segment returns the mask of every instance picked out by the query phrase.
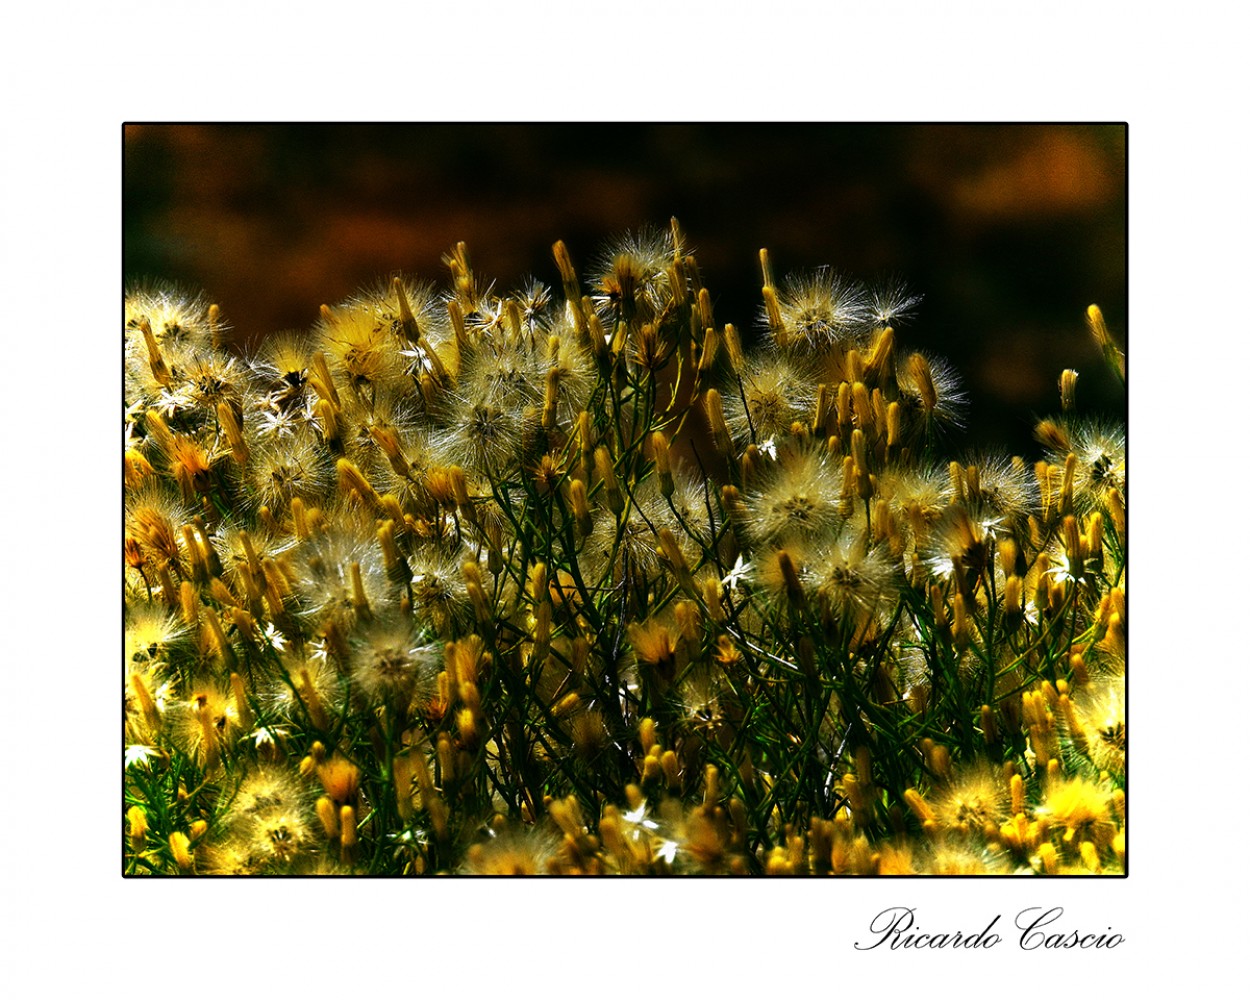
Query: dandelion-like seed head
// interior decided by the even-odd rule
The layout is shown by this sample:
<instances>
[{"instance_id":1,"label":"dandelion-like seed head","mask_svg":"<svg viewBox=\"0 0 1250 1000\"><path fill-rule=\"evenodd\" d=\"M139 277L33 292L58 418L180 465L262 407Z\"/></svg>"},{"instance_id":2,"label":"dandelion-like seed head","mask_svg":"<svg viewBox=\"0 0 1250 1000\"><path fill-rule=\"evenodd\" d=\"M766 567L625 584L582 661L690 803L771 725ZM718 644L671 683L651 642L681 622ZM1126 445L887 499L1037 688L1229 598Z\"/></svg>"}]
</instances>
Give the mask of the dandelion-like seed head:
<instances>
[{"instance_id":1,"label":"dandelion-like seed head","mask_svg":"<svg viewBox=\"0 0 1250 1000\"><path fill-rule=\"evenodd\" d=\"M1010 798L1008 784L986 764L957 768L951 780L935 789L926 797L933 811L935 820L942 829L963 835L979 835L989 824L996 828L1010 816Z\"/></svg>"},{"instance_id":2,"label":"dandelion-like seed head","mask_svg":"<svg viewBox=\"0 0 1250 1000\"><path fill-rule=\"evenodd\" d=\"M891 652L892 662L890 672L895 687L910 710L918 714L923 714L927 707L932 693L933 675L924 649L914 632L914 628L900 623Z\"/></svg>"},{"instance_id":3,"label":"dandelion-like seed head","mask_svg":"<svg viewBox=\"0 0 1250 1000\"><path fill-rule=\"evenodd\" d=\"M574 423L579 413L586 409L596 383L596 369L594 359L587 349L571 333L561 337L558 351L553 357L548 351L544 356L543 377L554 385L557 424L566 427Z\"/></svg>"},{"instance_id":4,"label":"dandelion-like seed head","mask_svg":"<svg viewBox=\"0 0 1250 1000\"><path fill-rule=\"evenodd\" d=\"M209 447L195 436L174 434L164 450L165 462L171 477L181 487L184 500L189 500L198 494L206 494L212 489L214 470L222 455Z\"/></svg>"},{"instance_id":5,"label":"dandelion-like seed head","mask_svg":"<svg viewBox=\"0 0 1250 1000\"><path fill-rule=\"evenodd\" d=\"M145 666L168 665L171 656L188 637L189 630L180 616L161 606L144 604L128 609L124 641L124 654L127 670L139 669Z\"/></svg>"},{"instance_id":6,"label":"dandelion-like seed head","mask_svg":"<svg viewBox=\"0 0 1250 1000\"><path fill-rule=\"evenodd\" d=\"M270 713L280 719L290 721L300 720L309 712L328 718L339 713L344 706L343 680L329 658L328 651L322 642L306 644L304 651L283 650L279 654L287 680L266 686L262 695L262 700Z\"/></svg>"},{"instance_id":7,"label":"dandelion-like seed head","mask_svg":"<svg viewBox=\"0 0 1250 1000\"><path fill-rule=\"evenodd\" d=\"M550 452L544 452L530 471L534 485L541 496L549 496L558 489L563 480L567 470L564 459L561 455Z\"/></svg>"},{"instance_id":8,"label":"dandelion-like seed head","mask_svg":"<svg viewBox=\"0 0 1250 1000\"><path fill-rule=\"evenodd\" d=\"M1083 560L1071 557L1061 539L1053 541L1046 551L1049 564L1046 574L1051 580L1069 583L1080 583L1084 582L1086 571Z\"/></svg>"},{"instance_id":9,"label":"dandelion-like seed head","mask_svg":"<svg viewBox=\"0 0 1250 1000\"><path fill-rule=\"evenodd\" d=\"M548 309L552 301L551 290L546 284L531 276L526 279L521 289L513 296L519 307L524 325L527 331L545 328L548 317Z\"/></svg>"},{"instance_id":10,"label":"dandelion-like seed head","mask_svg":"<svg viewBox=\"0 0 1250 1000\"><path fill-rule=\"evenodd\" d=\"M652 618L643 623L634 623L629 626L628 633L634 654L639 663L666 679L672 679L676 669L678 638L667 623L657 618Z\"/></svg>"},{"instance_id":11,"label":"dandelion-like seed head","mask_svg":"<svg viewBox=\"0 0 1250 1000\"><path fill-rule=\"evenodd\" d=\"M904 529L909 540L913 546L923 541L931 528L937 524L948 503L950 484L949 471L933 465L907 469L887 468L877 478L877 493L887 500L897 523Z\"/></svg>"},{"instance_id":12,"label":"dandelion-like seed head","mask_svg":"<svg viewBox=\"0 0 1250 1000\"><path fill-rule=\"evenodd\" d=\"M458 464L490 476L502 474L520 460L522 449L523 413L518 410L509 409L487 402L472 402L467 397L457 400L448 428L434 438L433 445L437 456L446 460L437 463L447 465Z\"/></svg>"},{"instance_id":13,"label":"dandelion-like seed head","mask_svg":"<svg viewBox=\"0 0 1250 1000\"><path fill-rule=\"evenodd\" d=\"M1099 847L1106 846L1114 835L1115 827L1111 812L1110 789L1102 784L1078 777L1050 782L1043 803L1039 810L1064 829L1063 843L1075 849L1083 842L1088 841Z\"/></svg>"},{"instance_id":14,"label":"dandelion-like seed head","mask_svg":"<svg viewBox=\"0 0 1250 1000\"><path fill-rule=\"evenodd\" d=\"M313 841L311 828L307 817L304 813L275 809L260 813L251 818L247 825L251 827L253 848L256 855L273 864L280 866L290 865L309 849Z\"/></svg>"},{"instance_id":15,"label":"dandelion-like seed head","mask_svg":"<svg viewBox=\"0 0 1250 1000\"><path fill-rule=\"evenodd\" d=\"M901 579L899 567L883 548L871 546L868 538L862 534L844 529L835 537L819 546L811 563L811 579L825 616L830 619L852 623L862 622L884 610L892 610L900 593Z\"/></svg>"},{"instance_id":16,"label":"dandelion-like seed head","mask_svg":"<svg viewBox=\"0 0 1250 1000\"><path fill-rule=\"evenodd\" d=\"M306 540L292 556L291 565L294 587L312 620L319 622L335 621L350 629L359 617L352 566L357 564L364 596L370 607L375 610L389 605L396 586L387 575L380 548L374 535L363 530L353 530L347 518L337 518L333 527Z\"/></svg>"},{"instance_id":17,"label":"dandelion-like seed head","mask_svg":"<svg viewBox=\"0 0 1250 1000\"><path fill-rule=\"evenodd\" d=\"M210 767L219 757L223 748L231 746L241 732L237 708L230 690L213 677L196 678L187 686L185 699L172 705L168 713L170 717L170 737L176 749Z\"/></svg>"},{"instance_id":18,"label":"dandelion-like seed head","mask_svg":"<svg viewBox=\"0 0 1250 1000\"><path fill-rule=\"evenodd\" d=\"M544 399L546 368L542 354L520 340L486 342L464 359L458 394L464 399L512 411L521 411L524 407L541 405Z\"/></svg>"},{"instance_id":19,"label":"dandelion-like seed head","mask_svg":"<svg viewBox=\"0 0 1250 1000\"><path fill-rule=\"evenodd\" d=\"M468 875L548 875L556 861L560 841L557 834L544 828L509 826L499 831L491 830L487 840L469 846L461 872Z\"/></svg>"},{"instance_id":20,"label":"dandelion-like seed head","mask_svg":"<svg viewBox=\"0 0 1250 1000\"><path fill-rule=\"evenodd\" d=\"M208 315L210 303L204 293L195 293L176 285L159 283L134 287L126 292L124 306L124 331L127 344L144 342L140 331L141 321L147 321L156 340L162 347L191 346L202 348L210 346L213 337Z\"/></svg>"},{"instance_id":21,"label":"dandelion-like seed head","mask_svg":"<svg viewBox=\"0 0 1250 1000\"><path fill-rule=\"evenodd\" d=\"M123 373L123 391L126 402L145 408L155 409L164 416L171 419L182 414L190 405L184 390L184 382L181 374L183 358L190 349L177 343L157 349L164 367L153 368L150 352L143 337L127 342Z\"/></svg>"},{"instance_id":22,"label":"dandelion-like seed head","mask_svg":"<svg viewBox=\"0 0 1250 1000\"><path fill-rule=\"evenodd\" d=\"M297 434L313 421L315 394L309 382L309 371L313 349L311 338L302 331L284 331L266 338L255 353L246 362L254 389L247 402L247 414L244 424L245 433L264 438L272 436L287 437Z\"/></svg>"},{"instance_id":23,"label":"dandelion-like seed head","mask_svg":"<svg viewBox=\"0 0 1250 1000\"><path fill-rule=\"evenodd\" d=\"M947 507L940 517L925 547L925 564L933 576L954 580L961 592L971 592L973 583L989 567L990 543L993 531L979 521L975 521L963 505L956 504Z\"/></svg>"},{"instance_id":24,"label":"dandelion-like seed head","mask_svg":"<svg viewBox=\"0 0 1250 1000\"><path fill-rule=\"evenodd\" d=\"M311 431L305 430L289 437L262 439L252 453L246 472L256 503L265 505L275 511L286 511L293 499L298 498L308 506L323 504L335 481L329 459Z\"/></svg>"},{"instance_id":25,"label":"dandelion-like seed head","mask_svg":"<svg viewBox=\"0 0 1250 1000\"><path fill-rule=\"evenodd\" d=\"M602 712L593 708L577 713L570 722L570 737L575 752L585 761L592 761L609 746L611 741L610 734Z\"/></svg>"},{"instance_id":26,"label":"dandelion-like seed head","mask_svg":"<svg viewBox=\"0 0 1250 1000\"><path fill-rule=\"evenodd\" d=\"M870 301L862 286L827 267L822 267L811 273L788 276L778 294L778 303L783 329L772 333L779 344L819 349L853 340L862 334L871 321Z\"/></svg>"},{"instance_id":27,"label":"dandelion-like seed head","mask_svg":"<svg viewBox=\"0 0 1250 1000\"><path fill-rule=\"evenodd\" d=\"M280 870L294 862L312 847L311 806L306 788L299 783L290 772L273 767L260 767L248 774L230 806L227 818L228 842L233 842L236 852L248 859L248 867L259 871Z\"/></svg>"},{"instance_id":28,"label":"dandelion-like seed head","mask_svg":"<svg viewBox=\"0 0 1250 1000\"><path fill-rule=\"evenodd\" d=\"M654 480L650 478L634 489L635 502L628 507L617 534L597 530L588 540L581 552L583 573L590 572L593 577L605 577L617 583L624 582L631 586L640 587L653 583L661 574L663 567L658 551L660 530L673 527L676 519ZM674 532L680 547L689 560L696 550L695 543L683 532ZM613 516L605 512L603 520L612 523ZM603 490L597 496L603 503Z\"/></svg>"},{"instance_id":29,"label":"dandelion-like seed head","mask_svg":"<svg viewBox=\"0 0 1250 1000\"><path fill-rule=\"evenodd\" d=\"M436 471L434 453L436 434L427 424L419 423L401 433L395 429L396 438L400 440L403 460L398 466L389 460L384 450L379 448L373 457L374 469L366 474L374 484L379 494L392 494L397 498L403 510L432 519L437 518L439 503L431 486L431 477Z\"/></svg>"},{"instance_id":30,"label":"dandelion-like seed head","mask_svg":"<svg viewBox=\"0 0 1250 1000\"><path fill-rule=\"evenodd\" d=\"M991 531L1001 526L1010 528L1021 524L1038 509L1038 486L1033 470L1022 463L1016 464L1007 456L986 454L970 458L964 465L967 504L972 518Z\"/></svg>"},{"instance_id":31,"label":"dandelion-like seed head","mask_svg":"<svg viewBox=\"0 0 1250 1000\"><path fill-rule=\"evenodd\" d=\"M416 325L417 334L431 343L440 343L450 335L448 315L444 301L433 283L405 276L397 276L401 289ZM348 300L347 306L371 317L376 325L393 337L396 348L407 341L400 302L394 287L395 277L379 280Z\"/></svg>"},{"instance_id":32,"label":"dandelion-like seed head","mask_svg":"<svg viewBox=\"0 0 1250 1000\"><path fill-rule=\"evenodd\" d=\"M213 539L223 567L223 579L239 592L247 593L241 577L240 567L249 568L248 546L255 556L258 566L265 561L285 561L284 554L290 551L297 542L292 535L276 535L263 524L244 528L239 521L232 519L220 523L214 532ZM244 535L248 541L244 545Z\"/></svg>"},{"instance_id":33,"label":"dandelion-like seed head","mask_svg":"<svg viewBox=\"0 0 1250 1000\"><path fill-rule=\"evenodd\" d=\"M367 397L379 388L403 389L407 377L405 360L387 322L370 309L359 304L347 303L324 313L314 331L315 341L330 363L332 373L356 393Z\"/></svg>"},{"instance_id":34,"label":"dandelion-like seed head","mask_svg":"<svg viewBox=\"0 0 1250 1000\"><path fill-rule=\"evenodd\" d=\"M1073 712L1080 728L1083 742L1083 753L1097 771L1117 775L1124 774L1127 748L1126 708L1123 676L1113 676L1093 683L1088 687L1079 689L1072 697Z\"/></svg>"},{"instance_id":35,"label":"dandelion-like seed head","mask_svg":"<svg viewBox=\"0 0 1250 1000\"><path fill-rule=\"evenodd\" d=\"M125 508L125 528L127 535L138 540L144 554L160 563L177 563L180 555L181 539L181 527L190 522L192 516L188 507L172 495L159 483L150 481L140 489L127 496Z\"/></svg>"},{"instance_id":36,"label":"dandelion-like seed head","mask_svg":"<svg viewBox=\"0 0 1250 1000\"><path fill-rule=\"evenodd\" d=\"M501 297L492 294L489 286L484 292L473 300L472 307L465 310L464 319L469 344L475 348L481 348L492 342L502 343L508 339L506 319L506 303Z\"/></svg>"},{"instance_id":37,"label":"dandelion-like seed head","mask_svg":"<svg viewBox=\"0 0 1250 1000\"><path fill-rule=\"evenodd\" d=\"M472 615L472 607L462 567L472 556L464 548L449 552L435 543L418 547L408 560L412 570L411 589L414 614L421 620L427 621L441 636L447 634L457 625L467 625Z\"/></svg>"},{"instance_id":38,"label":"dandelion-like seed head","mask_svg":"<svg viewBox=\"0 0 1250 1000\"><path fill-rule=\"evenodd\" d=\"M748 579L753 586L757 587L775 601L786 601L790 583L784 563L787 559L799 583L806 591L813 580L812 544L801 540L789 540L784 547L771 547L761 552L757 552L751 564Z\"/></svg>"},{"instance_id":39,"label":"dandelion-like seed head","mask_svg":"<svg viewBox=\"0 0 1250 1000\"><path fill-rule=\"evenodd\" d=\"M1084 419L1061 425L1077 461L1074 485L1074 498L1078 511L1085 513L1100 508L1113 488L1126 496L1126 439L1122 425L1105 420ZM1048 461L1062 468L1066 459L1066 453L1051 448L1047 453Z\"/></svg>"},{"instance_id":40,"label":"dandelion-like seed head","mask_svg":"<svg viewBox=\"0 0 1250 1000\"><path fill-rule=\"evenodd\" d=\"M628 321L636 317L645 320L653 319L671 295L667 268L673 262L675 253L671 232L645 228L635 233L627 233L608 247L601 256L593 281L593 298L600 315L614 323L618 318ZM683 257L687 251L679 247L678 251Z\"/></svg>"},{"instance_id":41,"label":"dandelion-like seed head","mask_svg":"<svg viewBox=\"0 0 1250 1000\"><path fill-rule=\"evenodd\" d=\"M232 813L236 815L254 814L275 809L286 811L302 809L308 805L308 797L304 788L296 779L293 773L277 767L261 766L250 772L242 783L230 806Z\"/></svg>"},{"instance_id":42,"label":"dandelion-like seed head","mask_svg":"<svg viewBox=\"0 0 1250 1000\"><path fill-rule=\"evenodd\" d=\"M686 463L673 468L674 490L672 496L665 500L655 478L650 479L634 494L657 529L667 526L673 531L691 566L696 564L703 549L710 548L723 526L723 514L707 479L694 473Z\"/></svg>"},{"instance_id":43,"label":"dandelion-like seed head","mask_svg":"<svg viewBox=\"0 0 1250 1000\"><path fill-rule=\"evenodd\" d=\"M353 689L366 705L389 705L404 711L417 696L429 696L441 657L441 648L436 644L422 645L408 622L401 620L379 622L364 629L352 645L349 669Z\"/></svg>"},{"instance_id":44,"label":"dandelion-like seed head","mask_svg":"<svg viewBox=\"0 0 1250 1000\"><path fill-rule=\"evenodd\" d=\"M907 416L907 423L919 440L950 428L958 428L964 425L967 398L954 367L943 359L921 352L914 352L897 367L896 375L901 396L900 401Z\"/></svg>"},{"instance_id":45,"label":"dandelion-like seed head","mask_svg":"<svg viewBox=\"0 0 1250 1000\"><path fill-rule=\"evenodd\" d=\"M769 442L780 442L788 437L794 423L810 423L814 415L817 395L815 375L802 360L774 351L762 358L754 359L749 369L741 373L741 393L735 385L722 392L726 422L735 441L740 445L753 441L762 447Z\"/></svg>"},{"instance_id":46,"label":"dandelion-like seed head","mask_svg":"<svg viewBox=\"0 0 1250 1000\"><path fill-rule=\"evenodd\" d=\"M769 471L761 486L744 494L743 501L746 511L745 529L756 544L778 543L792 539L815 539L835 530L841 522L840 499L842 488L842 470L829 460L823 450L801 449L785 452L779 456L777 465Z\"/></svg>"},{"instance_id":47,"label":"dandelion-like seed head","mask_svg":"<svg viewBox=\"0 0 1250 1000\"><path fill-rule=\"evenodd\" d=\"M392 470L392 465L378 438L379 433L393 435L408 461L421 462L426 455L419 445L425 438L425 429L410 395L386 388L380 388L367 396L346 395L344 399L338 428L346 456L369 478L386 474L384 470Z\"/></svg>"},{"instance_id":48,"label":"dandelion-like seed head","mask_svg":"<svg viewBox=\"0 0 1250 1000\"><path fill-rule=\"evenodd\" d=\"M728 692L723 673L719 670L700 664L691 669L680 685L678 693L687 721L697 731L711 737L717 737L726 728L723 700Z\"/></svg>"},{"instance_id":49,"label":"dandelion-like seed head","mask_svg":"<svg viewBox=\"0 0 1250 1000\"><path fill-rule=\"evenodd\" d=\"M224 402L238 415L242 414L245 395L248 389L246 371L235 359L216 352L203 352L187 360L182 370L183 392L189 405L200 410L209 424L216 421L216 407Z\"/></svg>"},{"instance_id":50,"label":"dandelion-like seed head","mask_svg":"<svg viewBox=\"0 0 1250 1000\"><path fill-rule=\"evenodd\" d=\"M262 391L271 393L303 388L307 380L314 348L312 338L303 330L284 330L265 337L246 361L246 366Z\"/></svg>"},{"instance_id":51,"label":"dandelion-like seed head","mask_svg":"<svg viewBox=\"0 0 1250 1000\"><path fill-rule=\"evenodd\" d=\"M313 400L302 388L287 396L276 394L264 395L254 394L249 397L247 403L248 408L245 418L245 439L264 442L271 438L288 439L315 429L321 431L314 419Z\"/></svg>"}]
</instances>

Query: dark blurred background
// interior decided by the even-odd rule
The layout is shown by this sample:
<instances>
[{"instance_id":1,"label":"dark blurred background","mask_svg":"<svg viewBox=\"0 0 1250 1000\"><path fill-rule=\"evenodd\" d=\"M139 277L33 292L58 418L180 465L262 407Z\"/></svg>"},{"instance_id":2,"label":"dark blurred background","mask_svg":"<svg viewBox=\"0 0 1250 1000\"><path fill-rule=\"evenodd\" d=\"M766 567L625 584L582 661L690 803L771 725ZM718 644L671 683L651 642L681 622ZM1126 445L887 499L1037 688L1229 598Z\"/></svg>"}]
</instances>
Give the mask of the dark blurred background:
<instances>
[{"instance_id":1,"label":"dark blurred background","mask_svg":"<svg viewBox=\"0 0 1250 1000\"><path fill-rule=\"evenodd\" d=\"M1064 367L1079 369L1078 403L1082 410L1123 415L1126 402L1084 330L1084 308L1096 301L1121 343L1126 333L1126 128L1122 125L504 124L368 125L129 125L124 130L124 266L126 279L163 278L206 290L243 341L314 323L319 304L339 301L380 277L400 270L442 283L447 275L439 257L458 240L467 240L475 271L507 291L531 275L559 288L550 245L563 238L583 276L609 237L677 216L697 255L719 319L755 331L760 305L757 249L768 246L778 275L825 265L862 279L896 274L925 299L914 318L898 327L900 346L939 353L957 365L971 398L969 443L1033 455L1031 420L1058 410L1057 378Z\"/></svg>"}]
</instances>

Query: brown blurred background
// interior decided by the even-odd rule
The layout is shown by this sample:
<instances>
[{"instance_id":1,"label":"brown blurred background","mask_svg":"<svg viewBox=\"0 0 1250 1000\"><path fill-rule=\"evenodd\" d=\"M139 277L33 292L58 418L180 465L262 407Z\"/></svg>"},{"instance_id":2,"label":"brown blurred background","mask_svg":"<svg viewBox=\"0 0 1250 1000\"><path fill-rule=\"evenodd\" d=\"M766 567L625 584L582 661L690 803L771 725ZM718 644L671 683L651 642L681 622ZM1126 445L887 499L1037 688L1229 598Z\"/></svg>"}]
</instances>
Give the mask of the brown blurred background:
<instances>
[{"instance_id":1,"label":"brown blurred background","mask_svg":"<svg viewBox=\"0 0 1250 1000\"><path fill-rule=\"evenodd\" d=\"M969 443L1032 454L1032 417L1058 410L1057 377L1065 366L1079 369L1078 405L1085 411L1123 415L1126 402L1084 332L1083 309L1097 301L1118 338L1126 333L1126 128L1121 125L946 125L560 124L370 125L129 125L124 130L124 266L126 279L163 278L206 290L244 341L313 323L320 303L332 303L397 270L443 283L442 254L459 239L467 241L476 272L509 290L531 275L559 288L550 246L562 237L583 275L607 238L677 216L697 254L720 319L754 331L760 306L757 250L767 245L779 275L824 264L863 279L895 274L925 298L915 318L898 328L901 345L941 354L958 366L971 397Z\"/></svg>"}]
</instances>

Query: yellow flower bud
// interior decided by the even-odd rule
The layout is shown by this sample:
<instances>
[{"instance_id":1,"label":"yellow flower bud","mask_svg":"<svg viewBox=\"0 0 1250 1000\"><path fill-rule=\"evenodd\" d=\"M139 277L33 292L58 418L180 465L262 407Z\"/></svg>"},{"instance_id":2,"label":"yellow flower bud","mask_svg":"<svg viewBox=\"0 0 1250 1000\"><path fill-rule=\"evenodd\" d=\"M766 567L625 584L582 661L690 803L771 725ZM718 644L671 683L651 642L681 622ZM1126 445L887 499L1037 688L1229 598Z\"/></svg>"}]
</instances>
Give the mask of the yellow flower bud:
<instances>
[{"instance_id":1,"label":"yellow flower bud","mask_svg":"<svg viewBox=\"0 0 1250 1000\"><path fill-rule=\"evenodd\" d=\"M146 814L141 806L135 805L128 810L127 815L129 826L129 835L132 851L136 854L142 852L146 844L146 835L148 827Z\"/></svg>"},{"instance_id":2,"label":"yellow flower bud","mask_svg":"<svg viewBox=\"0 0 1250 1000\"><path fill-rule=\"evenodd\" d=\"M193 857L190 851L190 838L183 832L175 831L168 837L168 842L171 853L178 867L183 871L190 871L193 866Z\"/></svg>"}]
</instances>

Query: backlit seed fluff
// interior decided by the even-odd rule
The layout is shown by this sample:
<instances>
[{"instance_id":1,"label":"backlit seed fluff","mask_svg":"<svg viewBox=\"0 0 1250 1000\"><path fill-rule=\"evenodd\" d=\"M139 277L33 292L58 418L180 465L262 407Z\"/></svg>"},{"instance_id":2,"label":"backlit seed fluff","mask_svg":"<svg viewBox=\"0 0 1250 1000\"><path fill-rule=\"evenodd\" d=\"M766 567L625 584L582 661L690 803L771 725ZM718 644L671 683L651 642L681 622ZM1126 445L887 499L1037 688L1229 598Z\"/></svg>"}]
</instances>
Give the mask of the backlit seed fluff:
<instances>
[{"instance_id":1,"label":"backlit seed fluff","mask_svg":"<svg viewBox=\"0 0 1250 1000\"><path fill-rule=\"evenodd\" d=\"M731 436L740 448L751 440L774 455L777 444L787 437L794 422L807 422L813 419L816 401L815 378L800 361L776 354L754 359L752 365L741 373L741 386L726 386L723 395L725 420Z\"/></svg>"},{"instance_id":2,"label":"backlit seed fluff","mask_svg":"<svg viewBox=\"0 0 1250 1000\"><path fill-rule=\"evenodd\" d=\"M777 315L780 320L780 331L773 330L776 341L793 347L822 348L855 338L864 331L870 321L871 302L863 287L827 268L820 268L814 272L786 277L777 295Z\"/></svg>"},{"instance_id":3,"label":"backlit seed fluff","mask_svg":"<svg viewBox=\"0 0 1250 1000\"><path fill-rule=\"evenodd\" d=\"M758 543L776 542L792 538L815 539L835 529L842 520L839 500L842 490L842 472L820 452L806 450L787 453L760 485L741 496L746 518L744 526L750 537Z\"/></svg>"}]
</instances>

